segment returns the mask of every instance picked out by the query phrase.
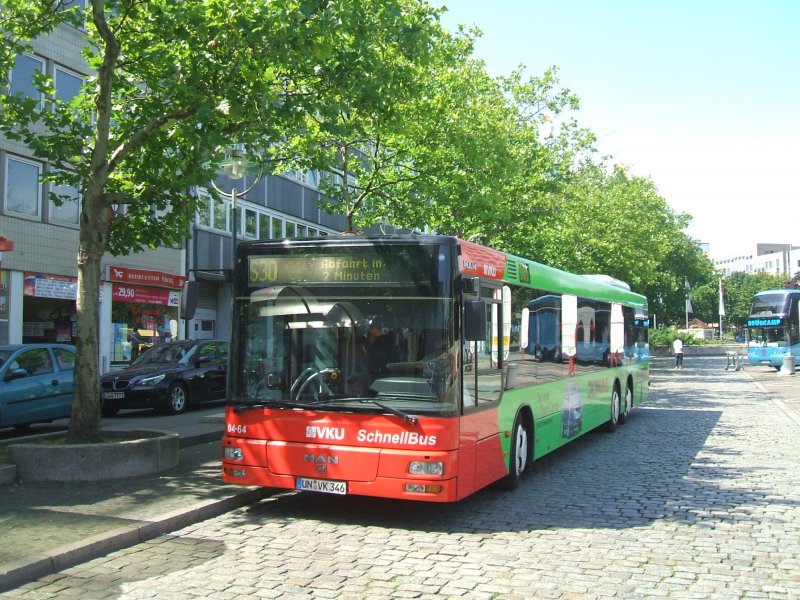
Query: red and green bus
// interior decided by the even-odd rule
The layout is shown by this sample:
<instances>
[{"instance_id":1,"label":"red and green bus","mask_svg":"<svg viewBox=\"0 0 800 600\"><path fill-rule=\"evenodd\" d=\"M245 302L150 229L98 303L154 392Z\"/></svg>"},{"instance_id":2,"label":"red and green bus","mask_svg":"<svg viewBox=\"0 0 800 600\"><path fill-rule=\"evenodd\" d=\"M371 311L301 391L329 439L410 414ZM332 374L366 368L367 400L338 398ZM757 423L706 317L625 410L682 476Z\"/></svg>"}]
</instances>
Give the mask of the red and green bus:
<instances>
[{"instance_id":1,"label":"red and green bus","mask_svg":"<svg viewBox=\"0 0 800 600\"><path fill-rule=\"evenodd\" d=\"M238 248L233 277L235 299L222 464L223 479L230 483L318 492L440 502L456 501L494 483L513 490L532 462L598 426L614 431L648 395L647 301L616 279L569 274L525 259L449 236L344 236L243 243Z\"/></svg>"}]
</instances>

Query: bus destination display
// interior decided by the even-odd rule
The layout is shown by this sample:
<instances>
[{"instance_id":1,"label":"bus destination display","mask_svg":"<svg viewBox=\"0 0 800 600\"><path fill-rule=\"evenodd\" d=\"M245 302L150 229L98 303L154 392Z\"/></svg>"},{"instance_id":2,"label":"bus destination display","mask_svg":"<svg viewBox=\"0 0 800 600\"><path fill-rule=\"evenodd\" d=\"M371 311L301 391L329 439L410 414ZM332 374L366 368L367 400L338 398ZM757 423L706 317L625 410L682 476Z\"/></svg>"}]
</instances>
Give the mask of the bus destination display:
<instances>
[{"instance_id":1,"label":"bus destination display","mask_svg":"<svg viewBox=\"0 0 800 600\"><path fill-rule=\"evenodd\" d=\"M284 284L331 284L354 283L386 283L409 282L414 280L413 273L418 272L418 266L409 267L401 261L388 262L385 258L372 252L361 255L335 256L312 255L308 256L249 256L248 283L250 287L260 287Z\"/></svg>"},{"instance_id":2,"label":"bus destination display","mask_svg":"<svg viewBox=\"0 0 800 600\"><path fill-rule=\"evenodd\" d=\"M747 327L762 327L777 326L781 325L781 318L752 318L747 321Z\"/></svg>"}]
</instances>

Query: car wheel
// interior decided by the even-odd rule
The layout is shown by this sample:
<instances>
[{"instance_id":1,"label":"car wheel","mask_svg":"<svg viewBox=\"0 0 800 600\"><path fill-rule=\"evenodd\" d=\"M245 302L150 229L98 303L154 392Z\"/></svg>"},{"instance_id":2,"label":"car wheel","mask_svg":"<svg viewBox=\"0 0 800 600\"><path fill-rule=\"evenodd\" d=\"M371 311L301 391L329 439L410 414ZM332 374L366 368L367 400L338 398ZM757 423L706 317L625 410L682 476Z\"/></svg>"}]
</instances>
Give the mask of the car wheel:
<instances>
[{"instance_id":1,"label":"car wheel","mask_svg":"<svg viewBox=\"0 0 800 600\"><path fill-rule=\"evenodd\" d=\"M182 413L186 410L188 402L188 393L184 385L180 383L173 383L170 387L168 393L168 402L166 407L168 414L178 414Z\"/></svg>"}]
</instances>

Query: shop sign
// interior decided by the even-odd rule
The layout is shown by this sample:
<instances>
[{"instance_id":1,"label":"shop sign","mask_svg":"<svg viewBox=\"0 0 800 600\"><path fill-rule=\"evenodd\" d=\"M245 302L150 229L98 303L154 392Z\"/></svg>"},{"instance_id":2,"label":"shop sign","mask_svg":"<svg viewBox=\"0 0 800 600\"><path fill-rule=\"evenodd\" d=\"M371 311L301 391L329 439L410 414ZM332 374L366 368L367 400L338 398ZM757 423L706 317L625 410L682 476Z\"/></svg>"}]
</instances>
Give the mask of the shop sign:
<instances>
[{"instance_id":1,"label":"shop sign","mask_svg":"<svg viewBox=\"0 0 800 600\"><path fill-rule=\"evenodd\" d=\"M180 307L180 292L176 290L172 290L128 285L112 284L112 300L118 302L140 303L154 305L173 307Z\"/></svg>"},{"instance_id":2,"label":"shop sign","mask_svg":"<svg viewBox=\"0 0 800 600\"><path fill-rule=\"evenodd\" d=\"M116 283L162 287L171 289L180 290L187 278L185 276L157 271L120 267L111 265L108 269L108 280Z\"/></svg>"},{"instance_id":3,"label":"shop sign","mask_svg":"<svg viewBox=\"0 0 800 600\"><path fill-rule=\"evenodd\" d=\"M24 296L31 296L43 298L50 298L72 300L77 299L77 277L54 275L30 272L25 272L23 292Z\"/></svg>"}]
</instances>

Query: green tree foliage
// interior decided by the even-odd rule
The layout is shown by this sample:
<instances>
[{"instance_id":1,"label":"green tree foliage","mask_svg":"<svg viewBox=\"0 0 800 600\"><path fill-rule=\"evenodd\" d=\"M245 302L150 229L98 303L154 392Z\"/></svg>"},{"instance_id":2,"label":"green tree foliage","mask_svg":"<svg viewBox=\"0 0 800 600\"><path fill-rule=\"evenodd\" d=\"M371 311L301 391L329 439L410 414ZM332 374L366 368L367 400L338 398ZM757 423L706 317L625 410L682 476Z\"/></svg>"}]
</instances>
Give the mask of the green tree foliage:
<instances>
[{"instance_id":1,"label":"green tree foliage","mask_svg":"<svg viewBox=\"0 0 800 600\"><path fill-rule=\"evenodd\" d=\"M30 49L30 40L51 33L56 27L85 22L85 60L92 74L79 96L67 105L53 99L52 81L40 76L35 83L49 99L43 111L33 98L0 95L0 129L8 138L23 142L52 166L48 176L54 182L74 184L82 193L78 259L76 397L68 436L77 442L99 439L98 306L102 256L178 243L187 236L197 205L190 188L212 180L219 167L218 148L238 142L247 150L267 150L267 160L283 161L307 123L307 115L342 114L355 109L386 110L422 67L435 12L416 0L364 0L343 3L320 0L243 0L233 3L222 0L91 1L84 16L54 0L5 0L0 19L4 42L0 57L0 77L6 80L16 54Z\"/></svg>"}]
</instances>

